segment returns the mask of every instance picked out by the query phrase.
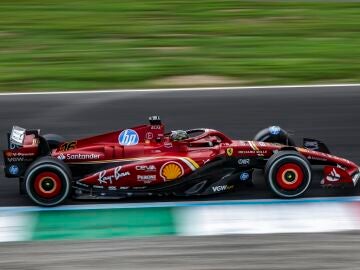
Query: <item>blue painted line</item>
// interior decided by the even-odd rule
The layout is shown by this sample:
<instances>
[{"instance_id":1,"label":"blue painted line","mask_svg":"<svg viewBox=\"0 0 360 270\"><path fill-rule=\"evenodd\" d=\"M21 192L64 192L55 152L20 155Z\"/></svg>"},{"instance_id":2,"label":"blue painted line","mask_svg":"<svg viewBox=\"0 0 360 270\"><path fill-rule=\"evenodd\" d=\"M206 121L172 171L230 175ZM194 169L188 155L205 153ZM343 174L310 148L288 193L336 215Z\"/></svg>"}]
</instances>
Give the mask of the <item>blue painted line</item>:
<instances>
[{"instance_id":1,"label":"blue painted line","mask_svg":"<svg viewBox=\"0 0 360 270\"><path fill-rule=\"evenodd\" d=\"M347 197L332 197L312 198L290 199L292 200L280 199L245 200L233 200L211 201L168 202L140 203L127 203L105 204L70 205L61 206L48 208L32 206L18 207L0 207L0 213L8 212L12 213L25 212L54 211L76 211L95 210L118 209L154 208L171 207L203 207L210 206L251 205L291 205L308 204L331 203L345 203L360 202L360 196Z\"/></svg>"}]
</instances>

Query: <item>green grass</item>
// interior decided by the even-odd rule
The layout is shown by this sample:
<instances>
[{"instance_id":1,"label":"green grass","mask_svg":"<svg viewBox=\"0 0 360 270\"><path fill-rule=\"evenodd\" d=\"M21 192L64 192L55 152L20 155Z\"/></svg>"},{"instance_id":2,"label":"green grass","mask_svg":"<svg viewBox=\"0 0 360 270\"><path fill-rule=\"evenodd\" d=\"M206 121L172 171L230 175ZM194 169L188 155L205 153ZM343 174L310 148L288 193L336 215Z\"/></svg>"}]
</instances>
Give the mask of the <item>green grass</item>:
<instances>
[{"instance_id":1,"label":"green grass","mask_svg":"<svg viewBox=\"0 0 360 270\"><path fill-rule=\"evenodd\" d=\"M100 0L0 0L0 91L27 90L95 89L157 86L156 82L166 77L193 75L224 76L247 85L314 83L360 82L360 2L322 2L213 0Z\"/></svg>"}]
</instances>

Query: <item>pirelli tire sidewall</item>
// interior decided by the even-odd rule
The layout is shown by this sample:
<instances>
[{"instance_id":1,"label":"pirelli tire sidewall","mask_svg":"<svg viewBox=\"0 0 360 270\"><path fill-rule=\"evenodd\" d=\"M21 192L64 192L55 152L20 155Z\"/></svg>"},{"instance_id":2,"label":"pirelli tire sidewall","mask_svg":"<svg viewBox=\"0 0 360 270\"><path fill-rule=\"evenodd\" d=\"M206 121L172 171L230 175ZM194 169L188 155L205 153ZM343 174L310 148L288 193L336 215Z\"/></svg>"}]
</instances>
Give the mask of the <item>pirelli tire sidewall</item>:
<instances>
[{"instance_id":1,"label":"pirelli tire sidewall","mask_svg":"<svg viewBox=\"0 0 360 270\"><path fill-rule=\"evenodd\" d=\"M71 191L71 185L72 181L71 172L67 165L63 162L57 159L47 156L39 159L34 162L27 170L24 177L25 186L26 192L32 201L39 205L44 206L55 206L62 203L68 198ZM50 186L50 190L45 190L41 187L44 181L49 181L51 185ZM46 177L47 174L50 177Z\"/></svg>"},{"instance_id":2,"label":"pirelli tire sidewall","mask_svg":"<svg viewBox=\"0 0 360 270\"><path fill-rule=\"evenodd\" d=\"M309 188L311 183L312 177L312 171L311 166L309 162L304 156L299 153L295 151L280 151L272 156L267 162L265 169L265 175L266 181L272 192L277 196L284 198L294 198L299 197L305 193ZM290 181L286 181L284 175L287 171L287 168L290 173L297 176Z\"/></svg>"}]
</instances>

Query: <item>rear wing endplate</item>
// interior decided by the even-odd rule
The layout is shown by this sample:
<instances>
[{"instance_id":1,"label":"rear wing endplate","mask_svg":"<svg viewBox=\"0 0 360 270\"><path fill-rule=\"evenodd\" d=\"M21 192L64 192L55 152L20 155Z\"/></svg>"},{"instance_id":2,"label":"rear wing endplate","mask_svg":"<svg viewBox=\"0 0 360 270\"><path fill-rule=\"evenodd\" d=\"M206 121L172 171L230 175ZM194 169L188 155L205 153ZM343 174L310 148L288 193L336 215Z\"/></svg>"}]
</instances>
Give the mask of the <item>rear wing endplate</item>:
<instances>
[{"instance_id":1,"label":"rear wing endplate","mask_svg":"<svg viewBox=\"0 0 360 270\"><path fill-rule=\"evenodd\" d=\"M13 126L10 136L9 140L10 144L18 146L23 146L24 141L26 132L26 129L17 126Z\"/></svg>"},{"instance_id":2,"label":"rear wing endplate","mask_svg":"<svg viewBox=\"0 0 360 270\"><path fill-rule=\"evenodd\" d=\"M30 135L32 134L36 136L34 137L39 137L40 131L41 130L28 130L24 128L17 126L13 126L11 133L8 133L8 141L9 147L10 149L14 149L20 147L22 147L24 144L25 139L26 135Z\"/></svg>"}]
</instances>

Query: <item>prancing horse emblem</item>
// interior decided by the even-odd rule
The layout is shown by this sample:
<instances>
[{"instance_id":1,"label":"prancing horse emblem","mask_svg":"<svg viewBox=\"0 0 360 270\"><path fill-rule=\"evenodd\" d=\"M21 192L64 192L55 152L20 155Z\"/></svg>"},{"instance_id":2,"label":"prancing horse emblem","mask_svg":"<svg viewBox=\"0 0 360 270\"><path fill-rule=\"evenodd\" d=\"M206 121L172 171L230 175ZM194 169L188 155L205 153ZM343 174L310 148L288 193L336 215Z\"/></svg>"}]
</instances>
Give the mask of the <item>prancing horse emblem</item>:
<instances>
[{"instance_id":1,"label":"prancing horse emblem","mask_svg":"<svg viewBox=\"0 0 360 270\"><path fill-rule=\"evenodd\" d=\"M233 148L227 148L227 150L226 151L228 156L232 156L233 152Z\"/></svg>"}]
</instances>

